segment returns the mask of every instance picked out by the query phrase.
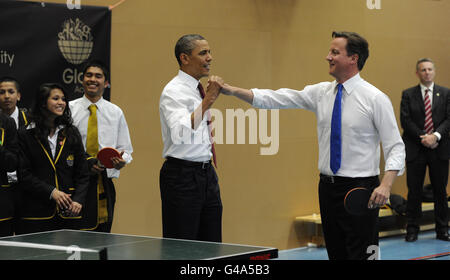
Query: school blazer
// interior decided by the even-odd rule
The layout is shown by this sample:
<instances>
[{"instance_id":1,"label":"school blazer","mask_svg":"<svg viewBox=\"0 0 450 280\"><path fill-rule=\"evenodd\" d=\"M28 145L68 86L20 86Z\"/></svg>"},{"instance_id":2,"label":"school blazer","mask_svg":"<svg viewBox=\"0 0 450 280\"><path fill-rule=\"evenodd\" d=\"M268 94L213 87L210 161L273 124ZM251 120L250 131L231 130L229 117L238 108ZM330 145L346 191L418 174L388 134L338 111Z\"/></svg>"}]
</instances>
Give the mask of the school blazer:
<instances>
[{"instance_id":1,"label":"school blazer","mask_svg":"<svg viewBox=\"0 0 450 280\"><path fill-rule=\"evenodd\" d=\"M26 128L28 126L29 122L29 114L27 109L25 108L19 108L19 114L18 119L19 125L19 129Z\"/></svg>"},{"instance_id":2,"label":"school blazer","mask_svg":"<svg viewBox=\"0 0 450 280\"><path fill-rule=\"evenodd\" d=\"M40 220L51 219L58 215L62 218L69 218L60 213L55 201L50 197L54 188L72 195L71 199L83 205L84 204L89 181L89 176L87 164L85 157L84 148L80 137L76 137L76 141L71 137L64 137L62 131L59 132L58 137L55 157L53 157L47 140L43 143L34 135L35 127L27 130L20 130L18 134L21 153L20 165L18 174L20 182L20 191L19 208L21 218L25 220Z\"/></svg>"},{"instance_id":3,"label":"school blazer","mask_svg":"<svg viewBox=\"0 0 450 280\"><path fill-rule=\"evenodd\" d=\"M19 147L17 137L16 125L13 119L1 113L0 114L0 184L1 182L0 191L0 222L13 219L14 213L14 196L12 186L8 183L7 172L11 172L17 169L18 165L18 161Z\"/></svg>"}]
</instances>

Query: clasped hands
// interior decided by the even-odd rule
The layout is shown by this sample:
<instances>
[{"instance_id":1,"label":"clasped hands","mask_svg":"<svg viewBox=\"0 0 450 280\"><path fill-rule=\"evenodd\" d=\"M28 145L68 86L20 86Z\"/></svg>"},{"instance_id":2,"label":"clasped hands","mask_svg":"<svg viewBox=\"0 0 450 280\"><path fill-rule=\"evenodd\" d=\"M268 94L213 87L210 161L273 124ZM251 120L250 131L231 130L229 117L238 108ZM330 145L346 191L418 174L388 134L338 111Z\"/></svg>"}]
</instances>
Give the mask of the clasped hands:
<instances>
[{"instance_id":1,"label":"clasped hands","mask_svg":"<svg viewBox=\"0 0 450 280\"><path fill-rule=\"evenodd\" d=\"M439 145L438 143L438 139L436 135L432 134L426 134L420 136L422 145L423 145L428 148L433 149L434 149Z\"/></svg>"},{"instance_id":2,"label":"clasped hands","mask_svg":"<svg viewBox=\"0 0 450 280\"><path fill-rule=\"evenodd\" d=\"M82 206L81 204L71 199L71 194L68 194L62 191L56 189L52 192L51 196L55 201L58 206L58 208L62 211L64 216L67 216L72 217L77 216L81 213Z\"/></svg>"},{"instance_id":3,"label":"clasped hands","mask_svg":"<svg viewBox=\"0 0 450 280\"><path fill-rule=\"evenodd\" d=\"M232 93L230 89L230 85L226 84L222 78L221 77L212 75L208 80L208 84L207 89L206 96L208 96L208 94L214 95L216 99L218 97L220 93L227 95L232 95Z\"/></svg>"},{"instance_id":4,"label":"clasped hands","mask_svg":"<svg viewBox=\"0 0 450 280\"><path fill-rule=\"evenodd\" d=\"M205 97L211 99L212 103L217 99L220 94L222 88L224 84L224 82L222 78L218 76L214 76L214 75L209 77Z\"/></svg>"}]
</instances>

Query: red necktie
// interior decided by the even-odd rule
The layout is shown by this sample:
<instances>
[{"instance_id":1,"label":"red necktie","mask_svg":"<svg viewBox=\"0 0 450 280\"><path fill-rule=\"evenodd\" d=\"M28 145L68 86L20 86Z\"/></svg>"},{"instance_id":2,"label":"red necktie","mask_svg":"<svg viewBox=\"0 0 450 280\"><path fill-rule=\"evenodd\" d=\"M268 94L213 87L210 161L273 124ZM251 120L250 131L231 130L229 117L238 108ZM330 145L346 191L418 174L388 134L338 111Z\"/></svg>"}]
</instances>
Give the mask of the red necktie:
<instances>
[{"instance_id":1,"label":"red necktie","mask_svg":"<svg viewBox=\"0 0 450 280\"><path fill-rule=\"evenodd\" d=\"M207 116L207 122L209 133L211 145L212 155L213 153L213 160L214 164L216 167L217 169L216 157L214 144L213 140L213 136L211 126L211 114L209 110L208 109ZM204 88L203 87L201 83L199 83L198 86L199 91L202 98L202 100L205 96Z\"/></svg>"},{"instance_id":2,"label":"red necktie","mask_svg":"<svg viewBox=\"0 0 450 280\"><path fill-rule=\"evenodd\" d=\"M424 105L425 103L425 125L424 125L426 133L428 134L432 134L434 129L432 117L431 102L429 95L429 89L426 89L425 92Z\"/></svg>"}]
</instances>

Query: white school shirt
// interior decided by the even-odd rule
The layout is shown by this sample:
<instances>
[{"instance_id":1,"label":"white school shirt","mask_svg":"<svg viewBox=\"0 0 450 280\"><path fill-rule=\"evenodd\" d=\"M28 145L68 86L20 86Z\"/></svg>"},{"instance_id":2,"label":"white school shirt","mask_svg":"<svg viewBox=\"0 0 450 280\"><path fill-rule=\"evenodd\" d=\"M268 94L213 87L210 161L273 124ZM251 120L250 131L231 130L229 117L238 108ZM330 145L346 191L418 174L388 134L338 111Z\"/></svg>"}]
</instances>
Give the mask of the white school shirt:
<instances>
[{"instance_id":1,"label":"white school shirt","mask_svg":"<svg viewBox=\"0 0 450 280\"><path fill-rule=\"evenodd\" d=\"M16 129L20 128L19 127L19 110L17 106L16 105L14 112L9 116L12 118L13 118L16 124Z\"/></svg>"},{"instance_id":2,"label":"white school shirt","mask_svg":"<svg viewBox=\"0 0 450 280\"><path fill-rule=\"evenodd\" d=\"M385 161L385 170L398 170L400 175L404 173L405 159L405 147L399 132L392 105L388 97L378 89L361 78L359 73L343 83L342 108L342 154L341 167L335 175L347 177L366 177L379 175L380 151L380 140L382 142ZM317 128L319 147L319 158L318 167L321 173L327 175L333 175L330 166L330 145L331 119L337 88L337 81L325 82L307 86L301 91L283 88L278 90L260 89L251 89L254 94L253 106L260 108L274 109L283 108L297 108L309 110L315 113L317 120Z\"/></svg>"},{"instance_id":3,"label":"white school shirt","mask_svg":"<svg viewBox=\"0 0 450 280\"><path fill-rule=\"evenodd\" d=\"M54 160L56 155L54 154L56 153L57 141L59 131L63 129L64 127L63 125L59 125L55 130L53 136L48 135L48 141L52 156L53 161Z\"/></svg>"},{"instance_id":4,"label":"white school shirt","mask_svg":"<svg viewBox=\"0 0 450 280\"><path fill-rule=\"evenodd\" d=\"M184 72L179 70L178 75L173 78L165 87L162 92L159 105L162 137L164 145L162 154L163 158L172 157L191 161L200 162L208 161L212 158L211 145L207 123L207 117L203 118L199 126L194 130L191 126L191 115L197 107L201 104L202 100L198 87L199 81L193 77Z\"/></svg>"},{"instance_id":5,"label":"white school shirt","mask_svg":"<svg viewBox=\"0 0 450 280\"><path fill-rule=\"evenodd\" d=\"M122 157L126 162L127 164L131 162L133 149L127 123L122 110L116 105L106 100L102 98L95 103L97 107L98 136L99 150L105 147L112 147L120 151L124 151ZM93 103L84 96L83 96L75 100L69 102L69 104L73 120L73 124L78 128L81 135L84 147L86 148L86 142L88 121L90 114L88 107ZM120 174L120 170L112 168L107 170L108 178L118 178Z\"/></svg>"}]
</instances>

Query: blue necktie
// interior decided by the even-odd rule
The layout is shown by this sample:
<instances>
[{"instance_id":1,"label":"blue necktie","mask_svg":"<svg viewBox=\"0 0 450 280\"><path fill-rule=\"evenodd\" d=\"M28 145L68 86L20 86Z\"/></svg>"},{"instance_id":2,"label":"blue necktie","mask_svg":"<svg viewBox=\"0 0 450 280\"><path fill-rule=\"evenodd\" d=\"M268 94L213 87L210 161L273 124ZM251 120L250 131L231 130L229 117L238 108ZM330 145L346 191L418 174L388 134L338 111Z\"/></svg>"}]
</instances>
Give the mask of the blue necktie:
<instances>
[{"instance_id":1,"label":"blue necktie","mask_svg":"<svg viewBox=\"0 0 450 280\"><path fill-rule=\"evenodd\" d=\"M338 83L338 91L336 95L332 115L331 125L330 146L330 167L334 175L338 171L341 165L341 107L342 91L343 85Z\"/></svg>"}]
</instances>

